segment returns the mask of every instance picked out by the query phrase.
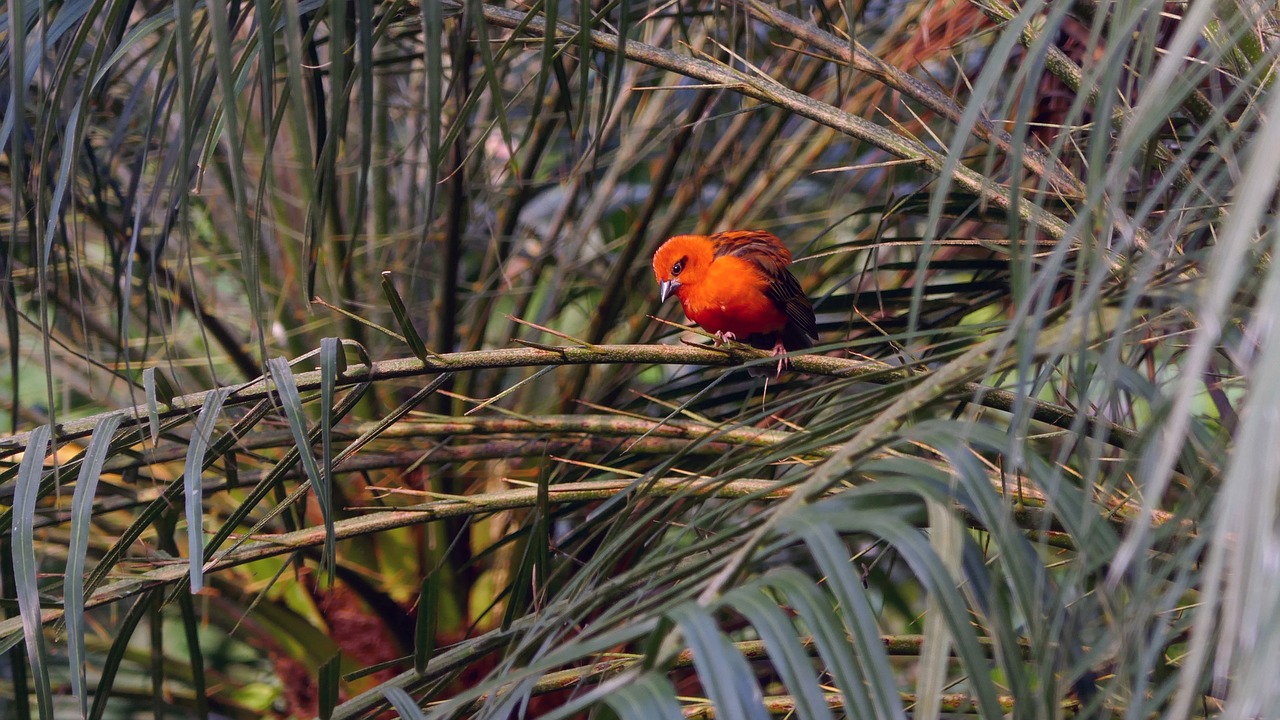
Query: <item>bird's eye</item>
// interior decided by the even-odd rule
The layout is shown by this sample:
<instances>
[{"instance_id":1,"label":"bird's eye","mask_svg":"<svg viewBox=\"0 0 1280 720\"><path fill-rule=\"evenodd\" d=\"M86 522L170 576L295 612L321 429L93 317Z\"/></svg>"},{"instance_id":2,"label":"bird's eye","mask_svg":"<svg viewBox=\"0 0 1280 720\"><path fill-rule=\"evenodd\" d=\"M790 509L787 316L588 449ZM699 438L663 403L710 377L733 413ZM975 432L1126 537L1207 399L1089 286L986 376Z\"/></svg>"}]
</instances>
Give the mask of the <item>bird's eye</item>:
<instances>
[{"instance_id":1,"label":"bird's eye","mask_svg":"<svg viewBox=\"0 0 1280 720\"><path fill-rule=\"evenodd\" d=\"M678 276L681 272L685 266L686 258L682 258L673 265L671 271L673 276Z\"/></svg>"}]
</instances>

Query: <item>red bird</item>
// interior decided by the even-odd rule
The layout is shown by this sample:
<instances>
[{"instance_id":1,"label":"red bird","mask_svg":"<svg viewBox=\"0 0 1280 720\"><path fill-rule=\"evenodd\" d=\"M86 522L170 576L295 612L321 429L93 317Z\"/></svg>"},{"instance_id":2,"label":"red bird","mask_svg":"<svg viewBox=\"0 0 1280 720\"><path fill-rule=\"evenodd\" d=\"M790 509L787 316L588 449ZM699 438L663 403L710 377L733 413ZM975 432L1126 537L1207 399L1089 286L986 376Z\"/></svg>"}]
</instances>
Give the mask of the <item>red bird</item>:
<instances>
[{"instance_id":1,"label":"red bird","mask_svg":"<svg viewBox=\"0 0 1280 720\"><path fill-rule=\"evenodd\" d=\"M709 236L683 235L670 238L654 253L653 266L663 302L673 293L678 297L688 318L716 336L716 344L741 338L754 347L771 350L774 355L810 347L818 340L815 318L811 303L788 268L792 261L791 253L778 237L764 231L728 231ZM776 371L779 375L787 362L781 357ZM753 368L753 376L768 374Z\"/></svg>"}]
</instances>

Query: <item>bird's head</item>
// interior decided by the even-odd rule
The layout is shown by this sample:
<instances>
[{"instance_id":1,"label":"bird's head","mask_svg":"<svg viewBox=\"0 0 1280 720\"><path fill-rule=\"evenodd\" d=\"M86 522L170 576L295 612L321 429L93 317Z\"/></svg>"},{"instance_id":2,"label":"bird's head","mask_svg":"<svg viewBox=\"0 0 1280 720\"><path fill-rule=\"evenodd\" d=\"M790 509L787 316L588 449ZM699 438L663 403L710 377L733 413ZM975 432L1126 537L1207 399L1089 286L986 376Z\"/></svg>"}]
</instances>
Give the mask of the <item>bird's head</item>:
<instances>
[{"instance_id":1,"label":"bird's head","mask_svg":"<svg viewBox=\"0 0 1280 720\"><path fill-rule=\"evenodd\" d=\"M705 277L714 258L714 247L712 242L707 236L681 235L670 238L656 251L653 261L653 270L660 287L660 299L664 302L672 293L679 294L679 289L694 286Z\"/></svg>"}]
</instances>

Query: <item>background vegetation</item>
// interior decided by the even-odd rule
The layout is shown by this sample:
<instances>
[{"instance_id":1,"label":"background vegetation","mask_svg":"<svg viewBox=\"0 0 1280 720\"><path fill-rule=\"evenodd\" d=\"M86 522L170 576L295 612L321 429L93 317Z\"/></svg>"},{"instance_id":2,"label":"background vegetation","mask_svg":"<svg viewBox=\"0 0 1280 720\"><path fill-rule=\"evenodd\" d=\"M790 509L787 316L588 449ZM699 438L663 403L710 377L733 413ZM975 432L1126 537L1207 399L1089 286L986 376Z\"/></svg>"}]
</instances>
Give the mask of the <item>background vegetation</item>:
<instances>
[{"instance_id":1,"label":"background vegetation","mask_svg":"<svg viewBox=\"0 0 1280 720\"><path fill-rule=\"evenodd\" d=\"M0 193L4 436L0 440L3 717L838 717L1280 716L1280 575L1277 500L1280 495L1280 275L1272 265L1279 142L1275 11L1254 3L640 1L550 2L10 0L0 13ZM647 258L667 235L764 228L786 239L818 314L823 344L767 388L738 365L762 361L748 350L707 350L674 306L659 306Z\"/></svg>"}]
</instances>

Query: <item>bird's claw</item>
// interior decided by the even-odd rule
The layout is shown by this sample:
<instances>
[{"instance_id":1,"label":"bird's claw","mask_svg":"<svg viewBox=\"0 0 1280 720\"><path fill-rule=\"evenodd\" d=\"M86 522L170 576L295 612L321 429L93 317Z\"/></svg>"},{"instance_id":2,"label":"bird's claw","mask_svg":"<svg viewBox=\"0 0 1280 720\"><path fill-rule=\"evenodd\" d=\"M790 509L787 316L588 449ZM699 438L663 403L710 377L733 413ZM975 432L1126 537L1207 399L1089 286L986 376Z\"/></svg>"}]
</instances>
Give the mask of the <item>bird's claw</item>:
<instances>
[{"instance_id":1,"label":"bird's claw","mask_svg":"<svg viewBox=\"0 0 1280 720\"><path fill-rule=\"evenodd\" d=\"M717 346L724 345L737 339L735 334L731 332L725 332L717 331L714 335L714 344Z\"/></svg>"},{"instance_id":2,"label":"bird's claw","mask_svg":"<svg viewBox=\"0 0 1280 720\"><path fill-rule=\"evenodd\" d=\"M777 339L771 351L771 355L778 358L775 376L780 376L783 371L789 369L792 364L789 358L786 356L787 350L780 339ZM736 341L737 337L734 333L725 331L717 331L713 336L713 342L715 346L727 345L730 342Z\"/></svg>"},{"instance_id":3,"label":"bird's claw","mask_svg":"<svg viewBox=\"0 0 1280 720\"><path fill-rule=\"evenodd\" d=\"M784 345L779 340L772 349L771 355L779 358L775 377L780 376L784 369L789 369L791 365L790 359L784 355L787 351Z\"/></svg>"}]
</instances>

